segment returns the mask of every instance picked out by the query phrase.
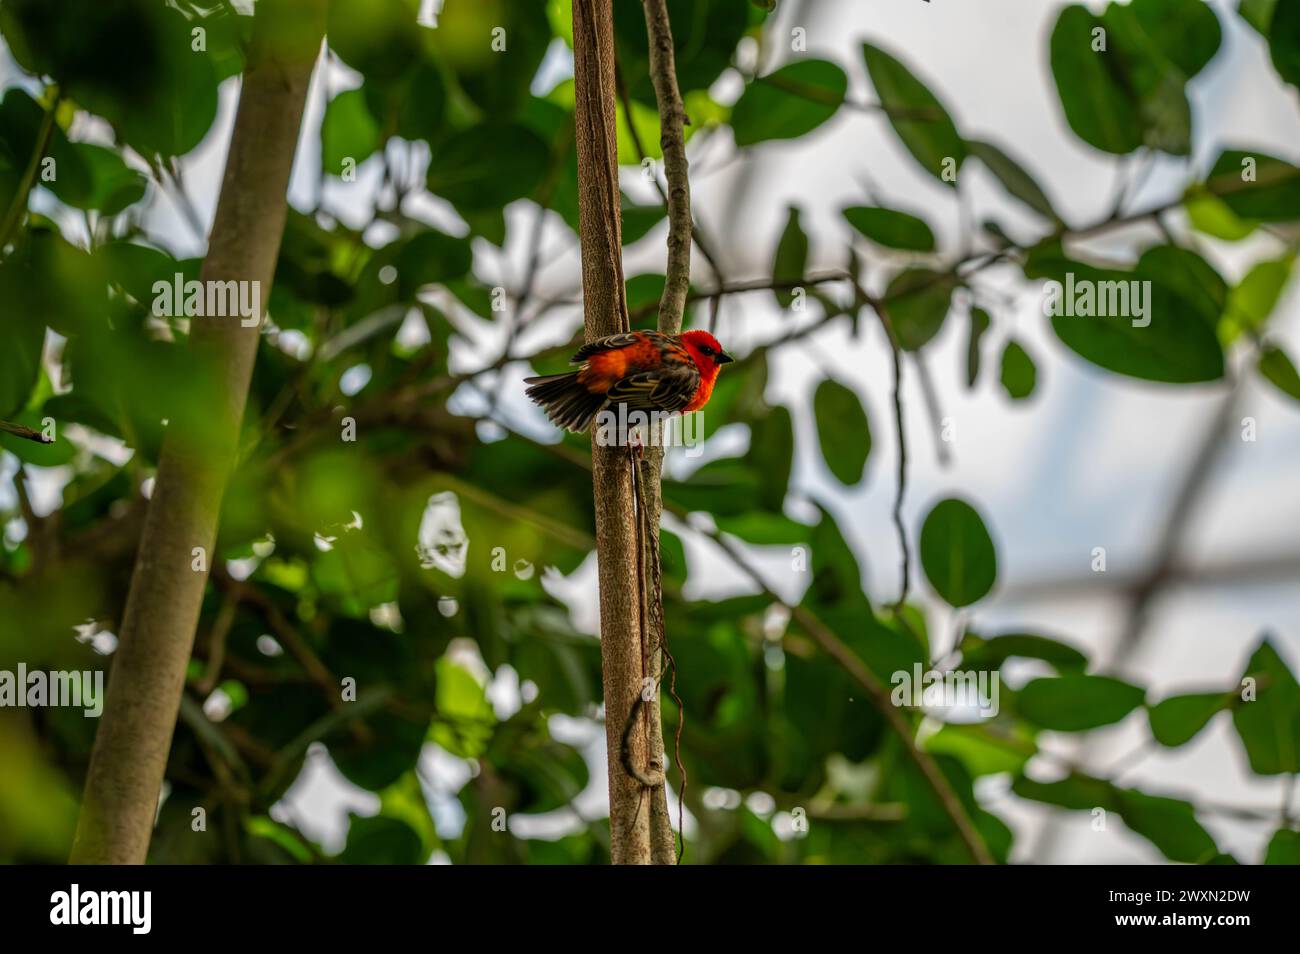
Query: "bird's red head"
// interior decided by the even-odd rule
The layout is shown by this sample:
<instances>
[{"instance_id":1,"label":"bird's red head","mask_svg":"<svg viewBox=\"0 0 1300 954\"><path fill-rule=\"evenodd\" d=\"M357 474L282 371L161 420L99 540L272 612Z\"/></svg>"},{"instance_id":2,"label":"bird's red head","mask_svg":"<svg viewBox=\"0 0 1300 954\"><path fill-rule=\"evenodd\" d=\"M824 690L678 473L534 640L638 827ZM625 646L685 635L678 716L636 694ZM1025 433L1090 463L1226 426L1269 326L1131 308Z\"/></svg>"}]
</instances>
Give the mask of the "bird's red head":
<instances>
[{"instance_id":1,"label":"bird's red head","mask_svg":"<svg viewBox=\"0 0 1300 954\"><path fill-rule=\"evenodd\" d=\"M721 366L734 360L731 356L726 353L716 339L705 330L692 330L683 333L680 337L682 343L691 356L700 373L700 382L695 395L690 403L684 410L690 412L701 409L709 400Z\"/></svg>"},{"instance_id":2,"label":"bird's red head","mask_svg":"<svg viewBox=\"0 0 1300 954\"><path fill-rule=\"evenodd\" d=\"M722 364L735 360L723 350L721 345L709 332L702 330L690 330L681 334L681 342L688 350L703 376L710 379L716 376L717 370Z\"/></svg>"}]
</instances>

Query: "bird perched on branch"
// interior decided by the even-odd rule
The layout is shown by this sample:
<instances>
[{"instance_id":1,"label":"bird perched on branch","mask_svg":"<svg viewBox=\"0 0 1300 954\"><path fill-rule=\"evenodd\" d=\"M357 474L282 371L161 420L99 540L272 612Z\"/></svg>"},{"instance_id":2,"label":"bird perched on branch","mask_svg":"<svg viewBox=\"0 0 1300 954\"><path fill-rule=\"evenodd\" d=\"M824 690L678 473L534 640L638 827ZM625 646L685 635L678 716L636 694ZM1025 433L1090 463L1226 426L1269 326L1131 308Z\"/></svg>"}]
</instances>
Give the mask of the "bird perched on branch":
<instances>
[{"instance_id":1,"label":"bird perched on branch","mask_svg":"<svg viewBox=\"0 0 1300 954\"><path fill-rule=\"evenodd\" d=\"M587 430L602 410L624 404L629 412L687 413L701 409L708 402L721 366L734 360L709 332L693 329L676 336L642 330L608 336L586 344L573 355L570 363L582 365L569 373L526 378L528 396L543 409L554 423L576 433Z\"/></svg>"}]
</instances>

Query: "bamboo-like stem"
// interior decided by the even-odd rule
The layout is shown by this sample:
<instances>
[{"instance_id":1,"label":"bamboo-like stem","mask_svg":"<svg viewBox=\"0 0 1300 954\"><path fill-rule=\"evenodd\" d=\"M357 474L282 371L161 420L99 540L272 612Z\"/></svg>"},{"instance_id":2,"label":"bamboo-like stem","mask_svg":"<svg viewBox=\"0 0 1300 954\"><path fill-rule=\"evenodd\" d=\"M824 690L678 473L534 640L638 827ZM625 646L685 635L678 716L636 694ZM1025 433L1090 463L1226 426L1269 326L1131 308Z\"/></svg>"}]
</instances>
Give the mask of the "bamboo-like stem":
<instances>
[{"instance_id":1,"label":"bamboo-like stem","mask_svg":"<svg viewBox=\"0 0 1300 954\"><path fill-rule=\"evenodd\" d=\"M194 401L173 417L161 456L138 553L103 714L92 751L71 859L74 864L141 864L146 858L215 541L222 494L237 453L239 432L260 337L260 314L256 325L245 327L237 316L195 319L191 338L195 354L212 378L196 379ZM244 79L219 200L201 276L203 280L260 282L262 303L268 301L287 212L287 189L312 69L324 33L326 0L266 0L258 6L252 49Z\"/></svg>"}]
</instances>

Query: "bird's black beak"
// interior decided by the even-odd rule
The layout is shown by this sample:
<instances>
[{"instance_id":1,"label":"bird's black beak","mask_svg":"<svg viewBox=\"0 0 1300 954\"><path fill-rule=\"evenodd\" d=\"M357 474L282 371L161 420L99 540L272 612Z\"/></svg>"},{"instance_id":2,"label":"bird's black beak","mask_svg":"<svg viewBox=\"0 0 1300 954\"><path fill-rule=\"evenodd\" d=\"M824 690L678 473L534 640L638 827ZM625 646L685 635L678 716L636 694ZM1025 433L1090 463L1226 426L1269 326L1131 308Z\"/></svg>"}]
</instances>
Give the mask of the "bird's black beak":
<instances>
[{"instance_id":1,"label":"bird's black beak","mask_svg":"<svg viewBox=\"0 0 1300 954\"><path fill-rule=\"evenodd\" d=\"M735 361L734 357L724 352L719 351L716 355L715 358L716 363L720 365Z\"/></svg>"}]
</instances>

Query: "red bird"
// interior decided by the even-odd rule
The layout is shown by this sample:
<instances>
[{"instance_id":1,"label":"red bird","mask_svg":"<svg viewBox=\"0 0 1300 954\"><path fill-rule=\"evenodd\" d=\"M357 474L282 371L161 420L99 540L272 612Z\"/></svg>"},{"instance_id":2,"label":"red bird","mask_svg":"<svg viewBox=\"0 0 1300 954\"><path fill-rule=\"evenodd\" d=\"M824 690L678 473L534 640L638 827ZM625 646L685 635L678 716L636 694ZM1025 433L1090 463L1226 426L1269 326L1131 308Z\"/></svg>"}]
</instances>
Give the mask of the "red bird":
<instances>
[{"instance_id":1,"label":"red bird","mask_svg":"<svg viewBox=\"0 0 1300 954\"><path fill-rule=\"evenodd\" d=\"M570 363L582 365L574 372L526 378L528 396L543 409L554 423L576 433L587 430L601 410L622 404L630 411L684 413L698 410L708 403L721 366L734 360L710 333L702 330L691 330L675 336L649 331L638 331L608 336L586 344L573 355Z\"/></svg>"}]
</instances>

